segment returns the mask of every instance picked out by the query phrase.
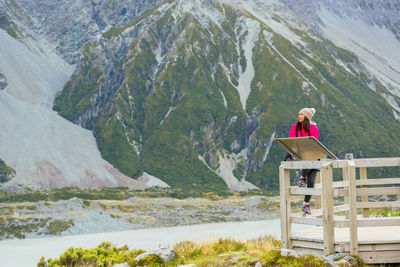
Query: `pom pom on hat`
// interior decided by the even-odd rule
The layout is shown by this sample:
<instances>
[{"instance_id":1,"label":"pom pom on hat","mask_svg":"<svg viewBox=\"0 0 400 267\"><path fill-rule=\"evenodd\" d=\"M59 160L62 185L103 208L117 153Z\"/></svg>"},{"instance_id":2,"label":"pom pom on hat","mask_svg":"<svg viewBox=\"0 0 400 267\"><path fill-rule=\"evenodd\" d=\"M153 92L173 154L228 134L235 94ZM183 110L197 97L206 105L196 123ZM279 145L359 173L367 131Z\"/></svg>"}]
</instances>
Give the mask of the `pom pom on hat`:
<instances>
[{"instance_id":1,"label":"pom pom on hat","mask_svg":"<svg viewBox=\"0 0 400 267\"><path fill-rule=\"evenodd\" d=\"M301 113L305 115L310 122L312 121L312 118L316 111L315 108L304 108L300 110L299 113Z\"/></svg>"}]
</instances>

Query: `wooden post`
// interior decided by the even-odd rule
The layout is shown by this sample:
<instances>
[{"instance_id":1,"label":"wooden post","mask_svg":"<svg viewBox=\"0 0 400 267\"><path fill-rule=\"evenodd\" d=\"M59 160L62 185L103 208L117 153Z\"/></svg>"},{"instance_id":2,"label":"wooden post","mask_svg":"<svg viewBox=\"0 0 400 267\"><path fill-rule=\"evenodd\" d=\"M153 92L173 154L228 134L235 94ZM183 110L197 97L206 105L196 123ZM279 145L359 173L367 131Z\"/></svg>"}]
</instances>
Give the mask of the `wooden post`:
<instances>
[{"instance_id":1,"label":"wooden post","mask_svg":"<svg viewBox=\"0 0 400 267\"><path fill-rule=\"evenodd\" d=\"M291 211L290 188L290 169L284 169L281 164L279 168L280 192L281 226L281 235L282 247L287 249L291 249L291 226L290 217Z\"/></svg>"},{"instance_id":2,"label":"wooden post","mask_svg":"<svg viewBox=\"0 0 400 267\"><path fill-rule=\"evenodd\" d=\"M360 170L360 179L367 179L367 168L365 167L361 167ZM367 208L363 208L363 216L364 218L368 218L369 216L369 209ZM368 202L368 196L362 196L362 202ZM367 185L363 185L362 188L366 188L368 187Z\"/></svg>"},{"instance_id":3,"label":"wooden post","mask_svg":"<svg viewBox=\"0 0 400 267\"><path fill-rule=\"evenodd\" d=\"M347 166L346 168L342 168L342 171L343 181L348 181L348 173ZM349 204L349 198L348 196L344 196L344 204ZM349 219L349 212L347 209L345 212L345 219Z\"/></svg>"},{"instance_id":4,"label":"wooden post","mask_svg":"<svg viewBox=\"0 0 400 267\"><path fill-rule=\"evenodd\" d=\"M334 247L334 224L333 201L333 185L332 164L328 163L321 166L321 174L322 198L323 220L323 229L324 251L324 255L328 255L335 252Z\"/></svg>"},{"instance_id":5,"label":"wooden post","mask_svg":"<svg viewBox=\"0 0 400 267\"><path fill-rule=\"evenodd\" d=\"M357 215L356 188L356 175L355 164L353 160L349 160L348 162L348 166L347 171L349 182L349 207L350 239L350 255L358 255L358 236L357 219Z\"/></svg>"},{"instance_id":6,"label":"wooden post","mask_svg":"<svg viewBox=\"0 0 400 267\"><path fill-rule=\"evenodd\" d=\"M321 209L321 196L314 196L315 200L315 209ZM317 173L316 182L315 182L316 184L321 183L320 176L320 172Z\"/></svg>"}]
</instances>

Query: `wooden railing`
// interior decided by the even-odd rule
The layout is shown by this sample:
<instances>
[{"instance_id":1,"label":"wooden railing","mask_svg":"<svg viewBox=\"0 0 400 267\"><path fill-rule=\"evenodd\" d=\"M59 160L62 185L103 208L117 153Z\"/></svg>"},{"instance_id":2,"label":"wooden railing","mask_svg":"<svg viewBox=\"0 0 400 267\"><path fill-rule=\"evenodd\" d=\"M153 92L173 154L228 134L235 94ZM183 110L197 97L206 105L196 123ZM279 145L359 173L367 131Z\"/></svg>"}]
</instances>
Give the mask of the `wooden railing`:
<instances>
[{"instance_id":1,"label":"wooden railing","mask_svg":"<svg viewBox=\"0 0 400 267\"><path fill-rule=\"evenodd\" d=\"M367 168L382 167L391 167L400 166L400 158L374 158L366 159L319 161L292 161L282 162L279 168L281 211L281 237L283 248L292 248L291 231L291 224L294 223L323 226L323 246L324 254L327 255L335 252L334 228L349 228L349 254L354 255L358 255L358 244L357 227L382 226L400 226L400 217L391 217L369 218L369 208L400 207L400 201L369 202L368 196L379 195L400 195L400 187L400 178L382 178L380 179L367 177ZM294 186L290 186L290 169L320 169L320 183L316 184L314 188L306 188ZM321 198L321 209L312 209L312 215L304 216L302 212L296 213L291 212L291 195L313 195ZM333 168L342 169L342 180L333 182ZM335 219L334 213L345 212L345 219ZM363 218L357 218L357 209L363 209ZM333 199L336 197L342 197L343 201L342 205L334 205L340 201ZM359 179L356 179L356 168L359 168ZM377 185L385 187L368 187ZM360 197L361 201L357 201L357 197Z\"/></svg>"}]
</instances>

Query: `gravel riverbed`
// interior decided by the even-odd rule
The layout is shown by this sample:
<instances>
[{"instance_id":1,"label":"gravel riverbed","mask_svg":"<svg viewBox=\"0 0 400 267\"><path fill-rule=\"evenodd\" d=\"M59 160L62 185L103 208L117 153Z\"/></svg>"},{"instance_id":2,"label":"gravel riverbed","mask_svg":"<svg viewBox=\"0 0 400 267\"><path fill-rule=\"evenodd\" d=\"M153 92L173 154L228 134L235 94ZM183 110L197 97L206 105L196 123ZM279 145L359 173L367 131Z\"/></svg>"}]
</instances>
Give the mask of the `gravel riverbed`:
<instances>
[{"instance_id":1,"label":"gravel riverbed","mask_svg":"<svg viewBox=\"0 0 400 267\"><path fill-rule=\"evenodd\" d=\"M234 221L256 221L277 218L279 217L279 197L250 196L252 197L238 197L213 200L202 198L177 199L171 198L147 198L133 197L123 201L109 200L83 200L75 198L67 200L60 200L56 202L43 201L35 202L25 202L16 204L4 203L0 204L0 239L41 237L45 236L85 234L160 227L164 227Z\"/></svg>"}]
</instances>

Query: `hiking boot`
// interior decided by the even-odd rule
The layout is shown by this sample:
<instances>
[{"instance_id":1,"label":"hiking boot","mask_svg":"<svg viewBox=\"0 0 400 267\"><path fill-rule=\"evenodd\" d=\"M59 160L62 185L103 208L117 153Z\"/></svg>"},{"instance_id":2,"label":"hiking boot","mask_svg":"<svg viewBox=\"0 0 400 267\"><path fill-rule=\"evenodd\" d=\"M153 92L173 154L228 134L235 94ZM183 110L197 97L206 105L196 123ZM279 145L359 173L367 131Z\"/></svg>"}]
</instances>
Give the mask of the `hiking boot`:
<instances>
[{"instance_id":1,"label":"hiking boot","mask_svg":"<svg viewBox=\"0 0 400 267\"><path fill-rule=\"evenodd\" d=\"M310 215L311 214L310 205L311 204L307 203L302 206L302 211L306 214Z\"/></svg>"},{"instance_id":2,"label":"hiking boot","mask_svg":"<svg viewBox=\"0 0 400 267\"><path fill-rule=\"evenodd\" d=\"M304 177L299 177L301 178L297 180L297 185L300 187L305 187L306 185L306 178Z\"/></svg>"}]
</instances>

